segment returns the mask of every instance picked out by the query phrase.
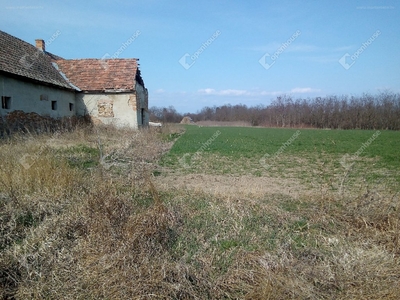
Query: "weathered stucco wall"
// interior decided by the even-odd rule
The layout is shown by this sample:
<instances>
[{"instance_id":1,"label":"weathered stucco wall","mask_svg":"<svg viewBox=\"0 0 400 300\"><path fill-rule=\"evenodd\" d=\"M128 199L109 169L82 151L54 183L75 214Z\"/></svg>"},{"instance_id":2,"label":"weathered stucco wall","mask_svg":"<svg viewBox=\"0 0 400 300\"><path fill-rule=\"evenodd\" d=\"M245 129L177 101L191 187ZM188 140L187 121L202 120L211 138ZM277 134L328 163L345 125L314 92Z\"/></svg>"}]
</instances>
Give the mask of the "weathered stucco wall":
<instances>
[{"instance_id":1,"label":"weathered stucco wall","mask_svg":"<svg viewBox=\"0 0 400 300\"><path fill-rule=\"evenodd\" d=\"M75 93L72 91L64 90L34 83L22 81L0 74L0 96L5 97L10 97L9 103L10 105L8 109L4 109L0 104L0 115L3 116L16 110L21 110L25 112L34 112L44 116L49 116L53 118L69 117L76 115L76 110Z\"/></svg>"},{"instance_id":2,"label":"weathered stucco wall","mask_svg":"<svg viewBox=\"0 0 400 300\"><path fill-rule=\"evenodd\" d=\"M122 127L127 126L133 128L137 128L143 126L148 126L149 119L148 108L148 98L147 89L144 89L141 85L137 84L136 87L136 92L128 93L113 93L97 94L83 93L77 94L77 114L82 115L89 114L94 122L94 123L113 124L118 127Z\"/></svg>"},{"instance_id":3,"label":"weathered stucco wall","mask_svg":"<svg viewBox=\"0 0 400 300\"><path fill-rule=\"evenodd\" d=\"M135 102L135 95L124 93L113 94L107 93L109 94L77 94L77 102L84 103L84 109L79 111L79 115L89 114L95 123L112 124L118 127L122 127L126 126L138 128L136 112L131 102Z\"/></svg>"}]
</instances>

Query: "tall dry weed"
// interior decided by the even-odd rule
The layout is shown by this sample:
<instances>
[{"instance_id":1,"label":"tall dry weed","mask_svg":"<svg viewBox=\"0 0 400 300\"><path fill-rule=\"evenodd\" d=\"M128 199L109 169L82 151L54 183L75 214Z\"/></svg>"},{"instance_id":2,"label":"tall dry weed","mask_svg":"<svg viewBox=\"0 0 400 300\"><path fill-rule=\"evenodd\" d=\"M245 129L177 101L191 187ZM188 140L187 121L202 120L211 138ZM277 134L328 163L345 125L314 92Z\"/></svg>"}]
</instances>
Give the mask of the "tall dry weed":
<instances>
[{"instance_id":1,"label":"tall dry weed","mask_svg":"<svg viewBox=\"0 0 400 300\"><path fill-rule=\"evenodd\" d=\"M400 299L399 218L399 195L386 196L371 189L366 189L357 196L325 194L299 195L292 197L279 194L259 194L255 197L242 195L211 195L201 191L191 191L183 188L160 193L153 183L152 171L158 168L157 160L168 148L176 133L163 132L119 130L109 126L45 136L16 137L0 143L0 298L5 299ZM86 150L96 164L85 165L81 156L87 155Z\"/></svg>"}]
</instances>

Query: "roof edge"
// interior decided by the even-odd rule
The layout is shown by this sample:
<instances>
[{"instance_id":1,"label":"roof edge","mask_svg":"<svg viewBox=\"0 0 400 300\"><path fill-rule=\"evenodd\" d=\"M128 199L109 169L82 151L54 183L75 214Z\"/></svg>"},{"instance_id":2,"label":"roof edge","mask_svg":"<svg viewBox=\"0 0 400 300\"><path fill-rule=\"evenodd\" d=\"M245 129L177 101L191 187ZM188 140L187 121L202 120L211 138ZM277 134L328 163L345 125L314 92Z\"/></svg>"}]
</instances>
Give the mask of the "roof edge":
<instances>
[{"instance_id":1,"label":"roof edge","mask_svg":"<svg viewBox=\"0 0 400 300\"><path fill-rule=\"evenodd\" d=\"M0 70L0 74L3 74L11 78L13 78L27 82L29 82L39 84L43 86L49 86L54 87L60 89L71 91L78 91L72 87L69 88L65 86L61 86L57 84L45 81L40 80L25 76L17 74L2 70Z\"/></svg>"},{"instance_id":2,"label":"roof edge","mask_svg":"<svg viewBox=\"0 0 400 300\"><path fill-rule=\"evenodd\" d=\"M81 91L81 89L70 82L70 81L65 74L61 71L56 62L52 62L53 67L56 69L65 80L73 89L77 91Z\"/></svg>"}]
</instances>

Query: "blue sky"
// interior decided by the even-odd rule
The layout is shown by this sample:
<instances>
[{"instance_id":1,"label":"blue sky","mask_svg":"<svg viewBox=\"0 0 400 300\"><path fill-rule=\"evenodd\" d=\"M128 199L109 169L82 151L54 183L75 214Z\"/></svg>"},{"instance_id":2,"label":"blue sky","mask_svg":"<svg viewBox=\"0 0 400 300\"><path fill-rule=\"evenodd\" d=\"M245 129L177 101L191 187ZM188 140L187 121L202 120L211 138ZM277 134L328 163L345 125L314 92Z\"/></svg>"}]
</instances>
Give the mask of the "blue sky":
<instances>
[{"instance_id":1,"label":"blue sky","mask_svg":"<svg viewBox=\"0 0 400 300\"><path fill-rule=\"evenodd\" d=\"M195 112L203 107L226 104L267 105L280 94L291 94L295 99L330 95L358 95L383 91L400 92L400 1L333 1L329 0L309 1L228 1L224 0L182 1L143 0L139 1L118 0L114 1L61 1L39 0L34 1L0 0L0 29L33 44L35 39L41 38L47 41L46 50L66 58L105 58L109 57L130 58L139 58L142 75L149 92L149 106L173 106L180 112Z\"/></svg>"}]
</instances>

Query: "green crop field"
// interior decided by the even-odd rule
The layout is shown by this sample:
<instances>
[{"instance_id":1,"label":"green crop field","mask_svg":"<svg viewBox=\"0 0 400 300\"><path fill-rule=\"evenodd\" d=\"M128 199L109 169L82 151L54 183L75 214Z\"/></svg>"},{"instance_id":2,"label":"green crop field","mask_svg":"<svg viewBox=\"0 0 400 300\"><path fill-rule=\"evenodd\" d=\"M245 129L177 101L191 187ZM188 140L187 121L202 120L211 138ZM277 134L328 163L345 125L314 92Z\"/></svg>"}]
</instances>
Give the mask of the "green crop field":
<instances>
[{"instance_id":1,"label":"green crop field","mask_svg":"<svg viewBox=\"0 0 400 300\"><path fill-rule=\"evenodd\" d=\"M234 174L240 175L249 174L260 176L298 177L306 183L313 180L320 181L324 178L339 177L344 173L348 173L350 179L364 179L369 182L384 181L389 185L395 188L400 185L400 133L396 131L348 130L283 129L271 128L229 127L201 127L188 125L185 133L176 141L171 150L162 160L162 164L185 173ZM320 171L314 176L317 169Z\"/></svg>"}]
</instances>

